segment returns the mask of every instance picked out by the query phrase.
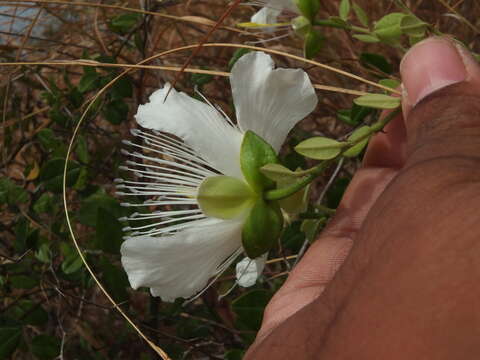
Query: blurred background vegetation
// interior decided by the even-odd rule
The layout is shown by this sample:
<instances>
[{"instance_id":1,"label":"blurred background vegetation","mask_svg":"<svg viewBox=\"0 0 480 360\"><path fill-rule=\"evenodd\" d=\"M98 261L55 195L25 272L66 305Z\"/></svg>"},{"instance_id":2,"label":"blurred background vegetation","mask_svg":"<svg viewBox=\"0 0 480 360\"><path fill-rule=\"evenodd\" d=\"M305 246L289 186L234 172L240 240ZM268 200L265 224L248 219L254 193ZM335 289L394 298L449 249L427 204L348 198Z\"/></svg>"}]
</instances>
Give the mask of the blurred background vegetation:
<instances>
[{"instance_id":1,"label":"blurred background vegetation","mask_svg":"<svg viewBox=\"0 0 480 360\"><path fill-rule=\"evenodd\" d=\"M0 62L46 62L50 64L1 66L0 109L0 141L0 359L153 359L158 358L107 300L86 271L69 235L62 203L62 174L68 143L89 99L121 71L117 67L54 65L55 61L87 59L105 63L135 64L162 51L200 42L230 4L228 0L99 0L98 2L0 1ZM234 283L234 271L227 272L199 298L190 303L163 303L145 290L133 291L119 262L123 223L117 219L128 214L130 208L123 208L114 193L113 179L123 176L119 166L126 160L121 154L122 140L131 138L129 130L136 127L133 116L139 104L146 102L148 95L165 82L174 80L175 72L140 69L125 76L102 95L89 112L75 142L67 176L69 211L78 242L96 273L111 295L149 337L174 359L240 359L258 330L266 303L283 282L294 264L296 255L312 240L328 217L310 223L301 218L291 219L259 283L250 289L235 288L221 299ZM373 81L384 79L398 80L398 63L409 44L408 39L402 39L399 46L358 41L348 30L322 27L323 44L314 59ZM292 169L306 166L304 159L292 152L292 146L315 134L339 139L361 123L372 121L378 114L352 104L352 96L333 92L318 92L320 101L316 110L293 131L282 152L283 163ZM404 2L410 11L442 33L452 34L472 49L479 51L480 4L475 0L413 0ZM237 23L249 21L256 8L241 4L210 37L209 42L253 44L299 55L303 55L303 40L294 33L275 41L276 34L236 27ZM203 74L182 74L177 87L191 94L195 85L210 100L232 115L232 106L228 78ZM335 171L331 169L312 189L310 196L316 202L321 195L323 204L335 209L345 188L361 161L360 157L346 162ZM277 55L274 59L279 66L306 68L313 83L367 91L371 90L365 84ZM231 48L202 48L189 67L227 71L242 52ZM400 9L397 1L356 0L355 4L362 8L366 17L361 19L349 12L346 17L354 24L372 29L375 20ZM182 66L192 52L183 51L151 61L152 65ZM321 0L320 17L338 16L340 1ZM174 15L168 19L157 14ZM328 182L328 192L322 192Z\"/></svg>"}]
</instances>

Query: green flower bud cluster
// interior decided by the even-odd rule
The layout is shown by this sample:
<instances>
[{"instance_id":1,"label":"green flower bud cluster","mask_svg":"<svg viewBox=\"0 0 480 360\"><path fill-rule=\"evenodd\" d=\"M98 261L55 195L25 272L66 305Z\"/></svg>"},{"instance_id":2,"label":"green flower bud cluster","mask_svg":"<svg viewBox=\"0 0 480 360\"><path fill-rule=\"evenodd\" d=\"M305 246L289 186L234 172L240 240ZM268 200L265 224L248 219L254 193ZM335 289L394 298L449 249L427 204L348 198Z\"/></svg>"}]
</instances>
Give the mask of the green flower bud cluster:
<instances>
[{"instance_id":1,"label":"green flower bud cluster","mask_svg":"<svg viewBox=\"0 0 480 360\"><path fill-rule=\"evenodd\" d=\"M292 21L292 27L296 33L304 39L304 56L309 59L314 57L320 51L324 44L325 37L317 30L313 28L314 21L320 9L320 0L295 0L295 3L301 15Z\"/></svg>"}]
</instances>

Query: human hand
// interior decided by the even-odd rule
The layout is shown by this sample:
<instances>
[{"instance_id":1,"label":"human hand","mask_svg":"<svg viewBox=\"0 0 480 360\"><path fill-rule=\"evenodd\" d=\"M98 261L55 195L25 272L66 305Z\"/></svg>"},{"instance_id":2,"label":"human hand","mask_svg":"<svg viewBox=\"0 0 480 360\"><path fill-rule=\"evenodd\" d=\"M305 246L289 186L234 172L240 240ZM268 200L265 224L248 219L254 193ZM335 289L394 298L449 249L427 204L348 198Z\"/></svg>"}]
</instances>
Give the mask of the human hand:
<instances>
[{"instance_id":1,"label":"human hand","mask_svg":"<svg viewBox=\"0 0 480 360\"><path fill-rule=\"evenodd\" d=\"M370 142L364 160L363 168L357 172L347 190L334 218L313 245L266 308L262 327L254 344L246 355L247 359L466 359L480 357L480 259L480 223L477 219L480 205L480 67L467 51L445 38L431 38L413 47L401 62L401 73L405 92L403 98L403 116L395 119Z\"/></svg>"}]
</instances>

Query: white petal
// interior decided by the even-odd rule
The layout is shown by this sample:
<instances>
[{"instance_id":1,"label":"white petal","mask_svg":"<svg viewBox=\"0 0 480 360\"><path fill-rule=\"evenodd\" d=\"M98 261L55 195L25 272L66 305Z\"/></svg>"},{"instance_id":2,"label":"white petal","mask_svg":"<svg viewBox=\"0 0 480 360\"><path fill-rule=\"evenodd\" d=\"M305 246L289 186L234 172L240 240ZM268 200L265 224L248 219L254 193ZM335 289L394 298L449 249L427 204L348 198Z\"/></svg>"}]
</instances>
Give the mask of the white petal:
<instances>
[{"instance_id":1,"label":"white petal","mask_svg":"<svg viewBox=\"0 0 480 360\"><path fill-rule=\"evenodd\" d=\"M256 13L251 17L251 21L252 23L261 24L273 24L277 23L277 18L281 12L281 9L272 8L268 7L263 7Z\"/></svg>"},{"instance_id":2,"label":"white petal","mask_svg":"<svg viewBox=\"0 0 480 360\"><path fill-rule=\"evenodd\" d=\"M232 70L230 77L234 102L236 109L238 123L243 131L251 130L263 138L278 151L289 132L294 126L298 122L310 113L316 107L318 100L313 87L307 74L301 69L274 69L274 64L270 56L262 52L252 52L241 57L236 63Z\"/></svg>"},{"instance_id":3,"label":"white petal","mask_svg":"<svg viewBox=\"0 0 480 360\"><path fill-rule=\"evenodd\" d=\"M246 257L236 264L236 276L238 284L243 287L248 287L253 286L256 282L258 278L262 273L266 262L267 254L262 255L262 256L255 259L251 259L248 257Z\"/></svg>"},{"instance_id":4,"label":"white petal","mask_svg":"<svg viewBox=\"0 0 480 360\"><path fill-rule=\"evenodd\" d=\"M172 89L168 97L164 102L170 84L166 83L164 87L154 92L149 99L149 103L139 106L136 116L137 122L143 127L173 134L181 138L214 168L223 174L243 178L240 167L239 158L240 147L243 135L238 129L230 125L227 121L216 109L185 94Z\"/></svg>"},{"instance_id":5,"label":"white petal","mask_svg":"<svg viewBox=\"0 0 480 360\"><path fill-rule=\"evenodd\" d=\"M121 246L122 264L127 273L131 286L135 289L141 286L150 287L153 296L159 296L166 301L172 301L176 298L181 297L187 298L194 295L207 285L209 279L217 274L226 259L241 247L241 232L242 222L209 218L193 222L190 227L171 236L161 237L138 236L129 238Z\"/></svg>"}]
</instances>

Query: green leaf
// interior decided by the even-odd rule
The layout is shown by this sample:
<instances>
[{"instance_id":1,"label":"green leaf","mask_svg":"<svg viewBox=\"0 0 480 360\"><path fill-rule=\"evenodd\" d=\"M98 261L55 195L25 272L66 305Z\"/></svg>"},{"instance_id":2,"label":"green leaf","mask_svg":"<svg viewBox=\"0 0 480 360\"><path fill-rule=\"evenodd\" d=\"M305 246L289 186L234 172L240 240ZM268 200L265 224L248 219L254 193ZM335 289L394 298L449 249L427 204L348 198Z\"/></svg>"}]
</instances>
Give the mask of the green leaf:
<instances>
[{"instance_id":1,"label":"green leaf","mask_svg":"<svg viewBox=\"0 0 480 360\"><path fill-rule=\"evenodd\" d=\"M63 176L65 158L55 158L46 162L42 167L40 171L39 179L43 184L47 190L57 193L62 192ZM72 186L77 181L80 171L79 164L73 161L69 161L67 171L66 182L67 186Z\"/></svg>"},{"instance_id":2,"label":"green leaf","mask_svg":"<svg viewBox=\"0 0 480 360\"><path fill-rule=\"evenodd\" d=\"M360 54L360 60L361 64L368 68L371 68L379 70L384 73L389 74L393 73L393 66L388 62L384 56L378 54L370 53L365 53L367 52Z\"/></svg>"},{"instance_id":3,"label":"green leaf","mask_svg":"<svg viewBox=\"0 0 480 360\"><path fill-rule=\"evenodd\" d=\"M115 17L110 21L109 26L112 31L122 34L126 33L133 29L133 28L141 17L141 15L137 13L125 13Z\"/></svg>"},{"instance_id":4,"label":"green leaf","mask_svg":"<svg viewBox=\"0 0 480 360\"><path fill-rule=\"evenodd\" d=\"M295 215L301 212L305 211L308 205L308 193L311 186L307 186L286 198L279 200L279 205L284 211L290 215ZM278 181L278 189L283 188L293 184L299 180L292 178L285 178Z\"/></svg>"},{"instance_id":5,"label":"green leaf","mask_svg":"<svg viewBox=\"0 0 480 360\"><path fill-rule=\"evenodd\" d=\"M409 14L404 16L401 20L401 29L403 33L416 38L423 38L428 27L428 24L422 21L415 16Z\"/></svg>"},{"instance_id":6,"label":"green leaf","mask_svg":"<svg viewBox=\"0 0 480 360\"><path fill-rule=\"evenodd\" d=\"M48 151L53 151L55 150L62 145L62 141L56 137L54 133L51 129L47 128L40 130L36 135L37 138L43 147Z\"/></svg>"},{"instance_id":7,"label":"green leaf","mask_svg":"<svg viewBox=\"0 0 480 360\"><path fill-rule=\"evenodd\" d=\"M304 234L305 238L311 243L313 243L317 238L319 231L324 224L326 219L327 218L323 218L319 219L308 219L303 221L301 225L301 229Z\"/></svg>"},{"instance_id":8,"label":"green leaf","mask_svg":"<svg viewBox=\"0 0 480 360\"><path fill-rule=\"evenodd\" d=\"M247 210L253 206L255 199L255 194L250 187L246 183L239 179L232 177L220 175L216 176L207 177L201 184L198 191L197 200L200 208L206 215L224 219L232 219L244 214Z\"/></svg>"},{"instance_id":9,"label":"green leaf","mask_svg":"<svg viewBox=\"0 0 480 360\"><path fill-rule=\"evenodd\" d=\"M305 58L310 59L314 58L320 51L323 47L325 38L317 31L313 29L310 30L310 31L306 33L304 41L304 54Z\"/></svg>"},{"instance_id":10,"label":"green leaf","mask_svg":"<svg viewBox=\"0 0 480 360\"><path fill-rule=\"evenodd\" d=\"M102 208L106 210L110 213L114 215L117 219L123 216L126 210L120 206L119 202L114 198L106 194L102 190L95 193L90 196L83 201L80 209L78 215L78 219L82 224L94 227L97 225L97 221L99 209Z\"/></svg>"},{"instance_id":11,"label":"green leaf","mask_svg":"<svg viewBox=\"0 0 480 360\"><path fill-rule=\"evenodd\" d=\"M133 81L131 77L127 75L124 75L113 84L111 89L110 92L113 100L120 100L125 98L129 98L133 96L133 90L132 83Z\"/></svg>"},{"instance_id":12,"label":"green leaf","mask_svg":"<svg viewBox=\"0 0 480 360\"><path fill-rule=\"evenodd\" d=\"M79 84L78 85L78 91L81 93L85 93L94 89L98 87L99 86L100 74L99 74L95 72L88 72L90 73L85 73L80 80Z\"/></svg>"},{"instance_id":13,"label":"green leaf","mask_svg":"<svg viewBox=\"0 0 480 360\"><path fill-rule=\"evenodd\" d=\"M354 98L354 103L361 106L369 107L379 109L395 109L401 105L401 98L387 95L383 94L369 94L367 95L361 96L355 99Z\"/></svg>"},{"instance_id":14,"label":"green leaf","mask_svg":"<svg viewBox=\"0 0 480 360\"><path fill-rule=\"evenodd\" d=\"M407 15L403 13L390 13L379 20L375 25L374 30L374 34L380 39L385 42L390 43L394 43L399 41L402 34L402 30L401 25L402 19Z\"/></svg>"},{"instance_id":15,"label":"green leaf","mask_svg":"<svg viewBox=\"0 0 480 360\"><path fill-rule=\"evenodd\" d=\"M320 0L294 0L300 13L305 17L311 21L314 19L320 9Z\"/></svg>"},{"instance_id":16,"label":"green leaf","mask_svg":"<svg viewBox=\"0 0 480 360\"><path fill-rule=\"evenodd\" d=\"M47 335L39 335L32 339L31 347L32 353L40 360L52 360L57 357L60 353L60 342L57 338Z\"/></svg>"},{"instance_id":17,"label":"green leaf","mask_svg":"<svg viewBox=\"0 0 480 360\"><path fill-rule=\"evenodd\" d=\"M401 85L400 81L392 79L381 79L378 83L381 85L394 89L396 89Z\"/></svg>"},{"instance_id":18,"label":"green leaf","mask_svg":"<svg viewBox=\"0 0 480 360\"><path fill-rule=\"evenodd\" d=\"M18 302L18 304L9 311L9 316L24 324L28 325L39 326L45 324L48 320L48 315L41 305L27 299L23 299Z\"/></svg>"},{"instance_id":19,"label":"green leaf","mask_svg":"<svg viewBox=\"0 0 480 360\"><path fill-rule=\"evenodd\" d=\"M271 249L278 240L282 230L283 224L283 216L277 203L268 203L262 199L258 199L251 211L242 229L242 244L246 254L252 259L254 259L262 255Z\"/></svg>"},{"instance_id":20,"label":"green leaf","mask_svg":"<svg viewBox=\"0 0 480 360\"><path fill-rule=\"evenodd\" d=\"M22 327L0 327L0 359L9 359L10 357L16 349L19 344L22 337Z\"/></svg>"},{"instance_id":21,"label":"green leaf","mask_svg":"<svg viewBox=\"0 0 480 360\"><path fill-rule=\"evenodd\" d=\"M21 187L17 185L8 178L0 178L0 204L16 205L20 203L24 203L29 200L29 196L27 192Z\"/></svg>"},{"instance_id":22,"label":"green leaf","mask_svg":"<svg viewBox=\"0 0 480 360\"><path fill-rule=\"evenodd\" d=\"M338 206L349 183L350 183L350 179L346 177L342 177L337 179L334 183L329 189L326 194L327 204L328 208L336 209Z\"/></svg>"},{"instance_id":23,"label":"green leaf","mask_svg":"<svg viewBox=\"0 0 480 360\"><path fill-rule=\"evenodd\" d=\"M272 295L269 291L263 290L254 290L244 294L232 301L231 308L237 317L237 321L239 322L248 329L255 331L259 329L262 321L264 310L270 300Z\"/></svg>"},{"instance_id":24,"label":"green leaf","mask_svg":"<svg viewBox=\"0 0 480 360\"><path fill-rule=\"evenodd\" d=\"M236 62L244 55L250 52L251 50L245 48L236 49L230 60L229 61L228 66L229 70L231 70Z\"/></svg>"},{"instance_id":25,"label":"green leaf","mask_svg":"<svg viewBox=\"0 0 480 360\"><path fill-rule=\"evenodd\" d=\"M37 286L38 284L38 279L34 278L33 276L21 275L15 275L8 278L12 287L16 289L31 289Z\"/></svg>"},{"instance_id":26,"label":"green leaf","mask_svg":"<svg viewBox=\"0 0 480 360\"><path fill-rule=\"evenodd\" d=\"M128 104L123 100L112 100L105 105L102 110L104 118L108 121L114 125L118 125L125 121L127 118L129 110Z\"/></svg>"},{"instance_id":27,"label":"green leaf","mask_svg":"<svg viewBox=\"0 0 480 360\"><path fill-rule=\"evenodd\" d=\"M349 28L349 26L348 22L340 17L336 16L331 16L327 19L330 24L338 28L345 29Z\"/></svg>"},{"instance_id":28,"label":"green leaf","mask_svg":"<svg viewBox=\"0 0 480 360\"><path fill-rule=\"evenodd\" d=\"M67 275L73 274L77 271L83 267L83 263L80 257L77 252L73 247L66 243L62 242L60 247L61 251L64 256L64 260L61 265L62 271Z\"/></svg>"},{"instance_id":29,"label":"green leaf","mask_svg":"<svg viewBox=\"0 0 480 360\"><path fill-rule=\"evenodd\" d=\"M106 257L102 257L99 263L100 270L102 271L102 279L109 293L114 299L117 302L122 302L128 300L128 294L126 289L128 288L129 284L127 276L124 270L115 265L112 264Z\"/></svg>"},{"instance_id":30,"label":"green leaf","mask_svg":"<svg viewBox=\"0 0 480 360\"><path fill-rule=\"evenodd\" d=\"M213 80L213 75L209 74L196 73L192 74L190 79L191 79L192 84L197 86L201 88L202 87L207 84Z\"/></svg>"},{"instance_id":31,"label":"green leaf","mask_svg":"<svg viewBox=\"0 0 480 360\"><path fill-rule=\"evenodd\" d=\"M262 167L260 169L262 173L270 179L274 181L279 181L284 179L293 177L296 178L297 176L294 172L284 166L280 164L274 163L276 164L267 164Z\"/></svg>"},{"instance_id":32,"label":"green leaf","mask_svg":"<svg viewBox=\"0 0 480 360\"><path fill-rule=\"evenodd\" d=\"M255 192L261 193L265 190L271 189L275 187L275 183L262 174L260 168L265 165L271 163L278 163L278 159L274 149L264 140L253 132L249 130L245 133L241 146L240 161L242 172L246 180Z\"/></svg>"},{"instance_id":33,"label":"green leaf","mask_svg":"<svg viewBox=\"0 0 480 360\"><path fill-rule=\"evenodd\" d=\"M341 151L345 144L341 142L329 138L323 137L314 137L306 140L302 142L295 147L295 151L306 157L318 160L325 160L332 159L339 155Z\"/></svg>"},{"instance_id":34,"label":"green leaf","mask_svg":"<svg viewBox=\"0 0 480 360\"><path fill-rule=\"evenodd\" d=\"M371 126L362 126L354 131L348 138L347 141L353 143L360 140L358 143L343 153L343 156L348 157L353 157L358 156L367 144L372 134ZM361 140L359 139L364 138Z\"/></svg>"},{"instance_id":35,"label":"green leaf","mask_svg":"<svg viewBox=\"0 0 480 360\"><path fill-rule=\"evenodd\" d=\"M294 253L298 253L300 250L305 240L305 235L300 227L303 221L294 221L287 226L286 225L281 238L282 248L291 250Z\"/></svg>"},{"instance_id":36,"label":"green leaf","mask_svg":"<svg viewBox=\"0 0 480 360\"><path fill-rule=\"evenodd\" d=\"M38 214L46 213L50 213L53 212L54 208L54 201L53 197L49 194L47 193L43 193L40 197L40 198L36 200L33 206L33 210Z\"/></svg>"},{"instance_id":37,"label":"green leaf","mask_svg":"<svg viewBox=\"0 0 480 360\"><path fill-rule=\"evenodd\" d=\"M352 126L356 126L363 122L366 117L376 110L366 107L360 106L354 103L351 109L342 109L337 112L337 119L341 120L347 124Z\"/></svg>"},{"instance_id":38,"label":"green leaf","mask_svg":"<svg viewBox=\"0 0 480 360\"><path fill-rule=\"evenodd\" d=\"M368 27L369 25L369 19L367 14L356 2L352 2L352 7L354 11L357 18L363 26Z\"/></svg>"},{"instance_id":39,"label":"green leaf","mask_svg":"<svg viewBox=\"0 0 480 360\"><path fill-rule=\"evenodd\" d=\"M353 37L361 41L368 43L376 43L380 42L380 39L374 34L354 34Z\"/></svg>"},{"instance_id":40,"label":"green leaf","mask_svg":"<svg viewBox=\"0 0 480 360\"><path fill-rule=\"evenodd\" d=\"M341 19L346 20L347 20L349 15L351 6L350 4L350 0L341 0L339 8L339 15Z\"/></svg>"},{"instance_id":41,"label":"green leaf","mask_svg":"<svg viewBox=\"0 0 480 360\"><path fill-rule=\"evenodd\" d=\"M77 155L79 161L85 164L89 164L89 158L88 145L86 140L84 136L79 136L77 139L76 151L76 155Z\"/></svg>"},{"instance_id":42,"label":"green leaf","mask_svg":"<svg viewBox=\"0 0 480 360\"><path fill-rule=\"evenodd\" d=\"M38 250L35 254L35 256L37 259L43 263L47 263L47 264L51 262L52 256L49 246L47 243L41 244Z\"/></svg>"},{"instance_id":43,"label":"green leaf","mask_svg":"<svg viewBox=\"0 0 480 360\"><path fill-rule=\"evenodd\" d=\"M123 234L122 229L122 225L117 218L117 217L107 210L101 207L100 207L97 212L95 244L97 248L109 253L115 254L119 254L122 241Z\"/></svg>"}]
</instances>

